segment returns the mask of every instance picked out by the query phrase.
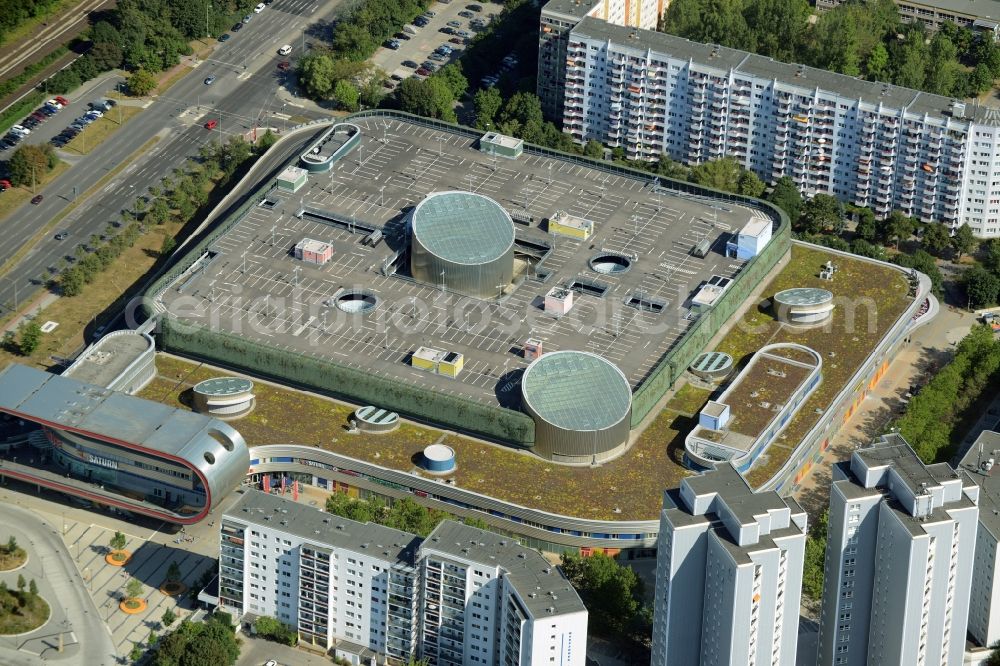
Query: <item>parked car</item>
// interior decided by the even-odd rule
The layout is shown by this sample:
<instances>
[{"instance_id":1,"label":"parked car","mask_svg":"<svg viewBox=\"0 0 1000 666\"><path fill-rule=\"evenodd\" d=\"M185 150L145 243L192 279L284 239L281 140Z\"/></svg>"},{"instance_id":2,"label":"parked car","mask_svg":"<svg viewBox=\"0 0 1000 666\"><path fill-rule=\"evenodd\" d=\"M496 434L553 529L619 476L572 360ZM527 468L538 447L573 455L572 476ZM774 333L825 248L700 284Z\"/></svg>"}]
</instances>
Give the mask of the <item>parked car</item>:
<instances>
[{"instance_id":1,"label":"parked car","mask_svg":"<svg viewBox=\"0 0 1000 666\"><path fill-rule=\"evenodd\" d=\"M215 82L216 78L214 75L211 75L204 79L204 84L207 85L211 85Z\"/></svg>"},{"instance_id":2,"label":"parked car","mask_svg":"<svg viewBox=\"0 0 1000 666\"><path fill-rule=\"evenodd\" d=\"M218 122L216 119L212 119L208 121L204 124L205 129L210 130L214 129L218 126Z\"/></svg>"},{"instance_id":3,"label":"parked car","mask_svg":"<svg viewBox=\"0 0 1000 666\"><path fill-rule=\"evenodd\" d=\"M458 12L458 16L465 18L471 19L475 16L472 12L465 10Z\"/></svg>"},{"instance_id":4,"label":"parked car","mask_svg":"<svg viewBox=\"0 0 1000 666\"><path fill-rule=\"evenodd\" d=\"M265 8L265 4L262 2L258 4L253 9L254 13L258 13L262 12Z\"/></svg>"},{"instance_id":5,"label":"parked car","mask_svg":"<svg viewBox=\"0 0 1000 666\"><path fill-rule=\"evenodd\" d=\"M219 36L218 40L220 43L224 43L228 41L231 37L232 36L228 33L223 33L223 34Z\"/></svg>"},{"instance_id":6,"label":"parked car","mask_svg":"<svg viewBox=\"0 0 1000 666\"><path fill-rule=\"evenodd\" d=\"M447 22L447 25L452 27L457 28L461 27L461 22L457 20L454 20Z\"/></svg>"},{"instance_id":7,"label":"parked car","mask_svg":"<svg viewBox=\"0 0 1000 666\"><path fill-rule=\"evenodd\" d=\"M285 44L278 50L278 54L282 56L286 56L290 54L292 50L292 45Z\"/></svg>"},{"instance_id":8,"label":"parked car","mask_svg":"<svg viewBox=\"0 0 1000 666\"><path fill-rule=\"evenodd\" d=\"M248 14L247 16L246 14L242 20L242 23L246 24L250 22L252 19L252 14Z\"/></svg>"},{"instance_id":9,"label":"parked car","mask_svg":"<svg viewBox=\"0 0 1000 666\"><path fill-rule=\"evenodd\" d=\"M400 48L400 44L396 39L391 39L383 43L385 47L393 50L397 50Z\"/></svg>"},{"instance_id":10,"label":"parked car","mask_svg":"<svg viewBox=\"0 0 1000 666\"><path fill-rule=\"evenodd\" d=\"M87 116L97 118L103 117L104 114L103 111L97 109L93 109L84 114Z\"/></svg>"},{"instance_id":11,"label":"parked car","mask_svg":"<svg viewBox=\"0 0 1000 666\"><path fill-rule=\"evenodd\" d=\"M428 20L421 17L417 17L413 22L413 25L419 27L425 27L429 22Z\"/></svg>"},{"instance_id":12,"label":"parked car","mask_svg":"<svg viewBox=\"0 0 1000 666\"><path fill-rule=\"evenodd\" d=\"M11 131L21 136L26 136L30 134L30 130L21 125L15 125L11 127Z\"/></svg>"},{"instance_id":13,"label":"parked car","mask_svg":"<svg viewBox=\"0 0 1000 666\"><path fill-rule=\"evenodd\" d=\"M416 70L416 74L420 75L421 76L429 76L431 72L431 71L424 67L421 67Z\"/></svg>"},{"instance_id":14,"label":"parked car","mask_svg":"<svg viewBox=\"0 0 1000 666\"><path fill-rule=\"evenodd\" d=\"M468 31L462 30L460 30L455 33L458 36L465 38L470 38L473 36Z\"/></svg>"},{"instance_id":15,"label":"parked car","mask_svg":"<svg viewBox=\"0 0 1000 666\"><path fill-rule=\"evenodd\" d=\"M4 190L9 189L13 186L12 185L10 181L6 179L0 179L0 190Z\"/></svg>"},{"instance_id":16,"label":"parked car","mask_svg":"<svg viewBox=\"0 0 1000 666\"><path fill-rule=\"evenodd\" d=\"M64 97L60 96L56 96L54 99L60 104L65 107L66 106L70 104L69 100Z\"/></svg>"},{"instance_id":17,"label":"parked car","mask_svg":"<svg viewBox=\"0 0 1000 666\"><path fill-rule=\"evenodd\" d=\"M422 15L424 18L431 19L435 17L436 17L436 12L432 11L427 11Z\"/></svg>"},{"instance_id":18,"label":"parked car","mask_svg":"<svg viewBox=\"0 0 1000 666\"><path fill-rule=\"evenodd\" d=\"M415 62L411 60L406 60L401 63L402 67L406 67L412 69L416 69L421 65L419 65Z\"/></svg>"},{"instance_id":19,"label":"parked car","mask_svg":"<svg viewBox=\"0 0 1000 666\"><path fill-rule=\"evenodd\" d=\"M398 40L402 40L404 41L412 39L409 35L404 32L401 31L396 33L393 37L394 38Z\"/></svg>"},{"instance_id":20,"label":"parked car","mask_svg":"<svg viewBox=\"0 0 1000 666\"><path fill-rule=\"evenodd\" d=\"M234 24L231 29L232 32L237 32L243 29L243 23L237 22L239 23Z\"/></svg>"},{"instance_id":21,"label":"parked car","mask_svg":"<svg viewBox=\"0 0 1000 666\"><path fill-rule=\"evenodd\" d=\"M447 56L437 52L430 54L429 58L436 61L440 62L446 60Z\"/></svg>"},{"instance_id":22,"label":"parked car","mask_svg":"<svg viewBox=\"0 0 1000 666\"><path fill-rule=\"evenodd\" d=\"M481 5L475 4L470 4L466 6L466 10L467 9L473 12L477 12L478 13L483 11L483 7Z\"/></svg>"},{"instance_id":23,"label":"parked car","mask_svg":"<svg viewBox=\"0 0 1000 666\"><path fill-rule=\"evenodd\" d=\"M451 27L447 26L445 26L441 28L440 27L439 32L446 34L451 35L455 33L455 29Z\"/></svg>"},{"instance_id":24,"label":"parked car","mask_svg":"<svg viewBox=\"0 0 1000 666\"><path fill-rule=\"evenodd\" d=\"M280 61L277 66L279 70L283 71L287 71L290 67L290 62L288 61Z\"/></svg>"},{"instance_id":25,"label":"parked car","mask_svg":"<svg viewBox=\"0 0 1000 666\"><path fill-rule=\"evenodd\" d=\"M460 37L453 37L448 41L451 43L458 44L456 45L461 45L465 44L465 39Z\"/></svg>"},{"instance_id":26,"label":"parked car","mask_svg":"<svg viewBox=\"0 0 1000 666\"><path fill-rule=\"evenodd\" d=\"M46 105L54 108L61 109L64 105L55 98L46 101Z\"/></svg>"},{"instance_id":27,"label":"parked car","mask_svg":"<svg viewBox=\"0 0 1000 666\"><path fill-rule=\"evenodd\" d=\"M398 74L393 73L390 77L391 80L398 82L402 81L404 77Z\"/></svg>"},{"instance_id":28,"label":"parked car","mask_svg":"<svg viewBox=\"0 0 1000 666\"><path fill-rule=\"evenodd\" d=\"M31 199L31 203L35 205L39 204L41 203L43 199L43 195L39 194L37 195Z\"/></svg>"}]
</instances>

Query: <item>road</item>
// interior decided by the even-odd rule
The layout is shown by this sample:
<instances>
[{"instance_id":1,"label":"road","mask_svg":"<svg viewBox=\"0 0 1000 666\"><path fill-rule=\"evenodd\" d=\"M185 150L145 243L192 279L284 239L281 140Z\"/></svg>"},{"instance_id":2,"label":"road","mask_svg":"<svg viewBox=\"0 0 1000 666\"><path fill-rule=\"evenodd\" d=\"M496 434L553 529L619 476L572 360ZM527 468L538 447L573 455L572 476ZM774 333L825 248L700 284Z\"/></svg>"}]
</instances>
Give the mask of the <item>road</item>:
<instances>
[{"instance_id":1,"label":"road","mask_svg":"<svg viewBox=\"0 0 1000 666\"><path fill-rule=\"evenodd\" d=\"M338 4L338 0L276 0L192 72L156 99L138 116L40 192L45 196L40 205L26 205L4 221L5 233L0 240L0 264L8 260L36 233L71 202L75 191L82 194L158 132L163 137L154 148L112 179L100 192L78 207L59 226L70 232L67 240L55 241L50 235L37 244L20 263L0 280L0 301L5 309L27 300L64 256L71 258L77 245L85 243L92 234L98 234L123 211L131 210L136 198L197 152L207 141L250 132L256 118L262 118L261 125L281 127L289 115L316 118L323 114L300 107L287 91L280 91L283 75L277 68L277 49L286 42L295 45L292 58L301 53L302 32L317 15L324 15ZM53 129L40 134L36 140L43 141L65 123L68 118L49 119ZM216 130L208 131L202 125L211 118L220 121ZM211 86L202 83L209 75L217 78Z\"/></svg>"},{"instance_id":2,"label":"road","mask_svg":"<svg viewBox=\"0 0 1000 666\"><path fill-rule=\"evenodd\" d=\"M39 582L41 596L48 598L53 614L50 622L32 634L16 639L18 644L24 644L25 650L11 649L9 640L0 641L0 662L8 666L16 666L41 664L43 660L48 663L107 665L116 663L115 650L111 637L85 587L69 553L56 529L35 513L5 502L4 509L4 529L16 531L28 537L19 539L19 543L29 551L29 561L24 570L26 578L34 578ZM60 653L52 646L57 645L59 632L64 632L64 652Z\"/></svg>"}]
</instances>

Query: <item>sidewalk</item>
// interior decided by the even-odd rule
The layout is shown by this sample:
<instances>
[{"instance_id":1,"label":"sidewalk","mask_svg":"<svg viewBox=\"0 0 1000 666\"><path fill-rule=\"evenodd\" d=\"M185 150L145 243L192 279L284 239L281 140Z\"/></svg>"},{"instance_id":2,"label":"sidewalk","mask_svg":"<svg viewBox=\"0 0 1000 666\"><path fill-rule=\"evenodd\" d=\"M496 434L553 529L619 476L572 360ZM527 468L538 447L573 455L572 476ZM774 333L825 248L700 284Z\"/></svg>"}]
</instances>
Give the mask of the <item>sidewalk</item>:
<instances>
[{"instance_id":1,"label":"sidewalk","mask_svg":"<svg viewBox=\"0 0 1000 666\"><path fill-rule=\"evenodd\" d=\"M830 445L822 455L822 459L803 480L794 496L813 517L817 516L829 505L829 492L831 481L831 466L836 462L848 460L855 449L871 442L900 411L905 395L911 385L924 383L931 374L951 357L953 345L967 334L974 320L973 314L952 310L943 305L938 316L914 332L910 344L900 352L878 384L863 401L851 419L832 436Z\"/></svg>"}]
</instances>

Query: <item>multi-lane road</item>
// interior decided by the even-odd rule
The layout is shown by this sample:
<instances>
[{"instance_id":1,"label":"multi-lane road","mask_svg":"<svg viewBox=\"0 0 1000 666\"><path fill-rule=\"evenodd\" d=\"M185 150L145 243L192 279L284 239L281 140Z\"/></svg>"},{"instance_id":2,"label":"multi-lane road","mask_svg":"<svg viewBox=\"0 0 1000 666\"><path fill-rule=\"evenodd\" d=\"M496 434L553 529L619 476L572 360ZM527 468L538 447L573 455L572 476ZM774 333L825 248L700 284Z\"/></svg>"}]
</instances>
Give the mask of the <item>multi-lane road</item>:
<instances>
[{"instance_id":1,"label":"multi-lane road","mask_svg":"<svg viewBox=\"0 0 1000 666\"><path fill-rule=\"evenodd\" d=\"M142 155L105 185L101 191L75 208L58 227L68 232L68 238L57 242L51 234L36 244L16 266L0 278L0 305L24 304L39 288L40 279L65 256L72 256L77 245L98 234L123 211L131 209L136 198L158 182L210 140L250 131L256 121L262 126L282 127L288 117L320 118L320 113L297 106L297 102L282 86L286 74L277 69L277 63L288 58L277 56L277 49L286 43L294 45L291 58L301 54L303 30L311 23L335 8L339 0L275 0L197 67L102 144L41 191L45 198L40 205L25 205L3 222L4 233L0 235L0 264L6 262L43 227L73 201L74 193L82 194L158 133L162 138L148 154ZM63 112L46 123L56 125L70 119L71 114ZM219 126L210 132L203 127L208 119L219 120ZM209 75L216 78L211 86L203 82Z\"/></svg>"}]
</instances>

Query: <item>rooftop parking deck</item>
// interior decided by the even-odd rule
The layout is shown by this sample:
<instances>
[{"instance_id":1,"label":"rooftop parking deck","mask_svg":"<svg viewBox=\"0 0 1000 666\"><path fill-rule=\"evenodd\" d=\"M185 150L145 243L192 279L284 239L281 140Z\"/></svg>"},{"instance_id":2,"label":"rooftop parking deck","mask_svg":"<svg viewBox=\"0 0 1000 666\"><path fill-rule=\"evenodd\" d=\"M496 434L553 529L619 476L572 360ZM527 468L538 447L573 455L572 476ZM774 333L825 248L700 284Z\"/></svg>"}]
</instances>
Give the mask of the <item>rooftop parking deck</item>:
<instances>
[{"instance_id":1,"label":"rooftop parking deck","mask_svg":"<svg viewBox=\"0 0 1000 666\"><path fill-rule=\"evenodd\" d=\"M480 153L476 141L466 136L387 118L351 120L363 130L360 144L328 173L310 174L310 182L296 194L272 189L264 204L254 208L214 243L209 260L175 280L158 297L174 317L297 352L320 356L423 389L465 396L489 405L516 406L516 380L528 362L521 347L528 337L542 340L544 352L571 349L595 352L620 367L634 391L692 323L689 298L700 283L714 275L733 277L744 262L723 256L726 232L737 230L762 211L665 192L637 178L610 174L562 159L525 154L513 161ZM488 196L509 212L516 223L514 280L497 288L497 298L474 299L413 280L408 271L405 215L428 194L448 190L464 190ZM413 368L409 361L415 349L429 347L464 354L464 367L455 379ZM558 210L595 223L595 232L587 241L549 233L545 220ZM332 244L333 258L322 266L294 260L291 250L304 237ZM561 318L543 310L544 295L555 285L574 290L575 306ZM337 307L338 298L354 290L375 297L361 315ZM705 259L690 256L689 249L707 237L714 248ZM380 243L364 242L373 229L384 233ZM616 262L592 261L600 253L617 258ZM604 272L593 269L613 264L614 271Z\"/></svg>"}]
</instances>

